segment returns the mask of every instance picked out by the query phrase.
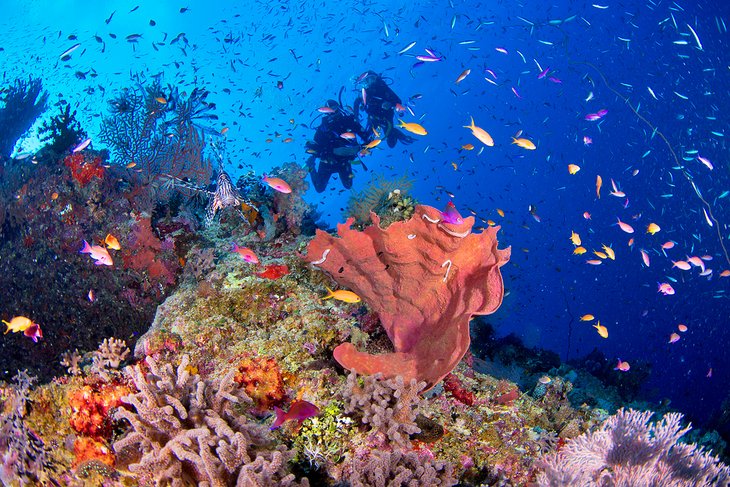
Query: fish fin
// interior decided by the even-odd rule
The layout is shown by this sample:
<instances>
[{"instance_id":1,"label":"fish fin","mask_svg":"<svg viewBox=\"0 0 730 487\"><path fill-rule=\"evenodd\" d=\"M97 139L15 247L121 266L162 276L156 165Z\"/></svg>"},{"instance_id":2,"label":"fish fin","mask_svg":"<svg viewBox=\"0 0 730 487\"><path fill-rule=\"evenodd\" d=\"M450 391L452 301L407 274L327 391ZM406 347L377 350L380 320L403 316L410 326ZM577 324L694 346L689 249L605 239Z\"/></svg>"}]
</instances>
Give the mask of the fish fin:
<instances>
[{"instance_id":1,"label":"fish fin","mask_svg":"<svg viewBox=\"0 0 730 487\"><path fill-rule=\"evenodd\" d=\"M274 407L275 415L276 413L276 418L275 420L270 427L270 430L273 430L279 428L284 422L286 418L286 414L283 410L278 407Z\"/></svg>"},{"instance_id":2,"label":"fish fin","mask_svg":"<svg viewBox=\"0 0 730 487\"><path fill-rule=\"evenodd\" d=\"M82 248L79 252L80 253L90 253L91 249L91 248L89 244L86 240L83 240L83 244L84 244Z\"/></svg>"}]
</instances>

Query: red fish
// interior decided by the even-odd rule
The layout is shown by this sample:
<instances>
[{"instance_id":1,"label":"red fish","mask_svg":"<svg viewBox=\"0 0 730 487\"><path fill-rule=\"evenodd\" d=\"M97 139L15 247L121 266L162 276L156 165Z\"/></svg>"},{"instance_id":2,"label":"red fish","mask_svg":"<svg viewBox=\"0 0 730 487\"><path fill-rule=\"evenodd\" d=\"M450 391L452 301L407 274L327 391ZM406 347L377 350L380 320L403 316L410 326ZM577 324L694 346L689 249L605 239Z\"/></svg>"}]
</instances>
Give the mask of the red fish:
<instances>
[{"instance_id":1,"label":"red fish","mask_svg":"<svg viewBox=\"0 0 730 487\"><path fill-rule=\"evenodd\" d=\"M318 415L320 411L315 405L307 401L297 400L292 403L289 409L286 413L278 407L274 408L276 414L276 418L270 429L272 430L280 427L285 422L291 420L297 420L300 424L305 420L311 417Z\"/></svg>"},{"instance_id":2,"label":"red fish","mask_svg":"<svg viewBox=\"0 0 730 487\"><path fill-rule=\"evenodd\" d=\"M259 260L255 253L250 249L246 247L239 247L234 241L232 251L239 254L245 261L254 264L258 264Z\"/></svg>"},{"instance_id":3,"label":"red fish","mask_svg":"<svg viewBox=\"0 0 730 487\"><path fill-rule=\"evenodd\" d=\"M286 265L272 264L266 266L264 271L255 274L259 277L273 280L281 278L289 273L288 267Z\"/></svg>"}]
</instances>

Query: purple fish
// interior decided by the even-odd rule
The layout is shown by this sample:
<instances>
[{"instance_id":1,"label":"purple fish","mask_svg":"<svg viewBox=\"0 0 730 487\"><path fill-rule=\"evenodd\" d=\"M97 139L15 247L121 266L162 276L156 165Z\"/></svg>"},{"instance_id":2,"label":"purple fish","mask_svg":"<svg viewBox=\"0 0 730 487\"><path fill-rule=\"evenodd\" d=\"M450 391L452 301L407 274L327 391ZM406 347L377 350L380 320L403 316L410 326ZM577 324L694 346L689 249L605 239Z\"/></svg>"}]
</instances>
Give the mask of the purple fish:
<instances>
[{"instance_id":1,"label":"purple fish","mask_svg":"<svg viewBox=\"0 0 730 487\"><path fill-rule=\"evenodd\" d=\"M315 405L307 401L301 400L297 400L292 403L289 409L286 413L278 407L274 408L276 415L276 419L270 428L271 430L279 428L284 422L291 420L296 420L300 423L309 418L318 415L320 411Z\"/></svg>"},{"instance_id":2,"label":"purple fish","mask_svg":"<svg viewBox=\"0 0 730 487\"><path fill-rule=\"evenodd\" d=\"M549 66L539 73L538 78L538 79L542 79L546 77L550 69Z\"/></svg>"},{"instance_id":3,"label":"purple fish","mask_svg":"<svg viewBox=\"0 0 730 487\"><path fill-rule=\"evenodd\" d=\"M558 84L562 84L562 80L559 79L559 78L552 76L551 76L547 79L552 82Z\"/></svg>"},{"instance_id":4,"label":"purple fish","mask_svg":"<svg viewBox=\"0 0 730 487\"><path fill-rule=\"evenodd\" d=\"M447 204L445 209L441 213L442 221L446 223L453 224L459 224L463 223L463 219L451 200Z\"/></svg>"}]
</instances>

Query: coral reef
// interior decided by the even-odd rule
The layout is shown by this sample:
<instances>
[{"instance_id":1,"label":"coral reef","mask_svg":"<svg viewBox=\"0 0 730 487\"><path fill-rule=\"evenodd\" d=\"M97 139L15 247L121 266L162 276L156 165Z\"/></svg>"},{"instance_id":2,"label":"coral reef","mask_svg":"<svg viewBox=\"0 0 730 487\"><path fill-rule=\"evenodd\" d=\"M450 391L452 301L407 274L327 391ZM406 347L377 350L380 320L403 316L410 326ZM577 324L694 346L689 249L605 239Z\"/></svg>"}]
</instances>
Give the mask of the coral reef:
<instances>
[{"instance_id":1,"label":"coral reef","mask_svg":"<svg viewBox=\"0 0 730 487\"><path fill-rule=\"evenodd\" d=\"M61 100L60 113L49 120L44 121L38 130L38 134L41 142L46 143L41 152L52 158L58 158L88 137L86 133L76 118L77 110L71 111L71 105L64 100Z\"/></svg>"},{"instance_id":2,"label":"coral reef","mask_svg":"<svg viewBox=\"0 0 730 487\"><path fill-rule=\"evenodd\" d=\"M177 87L168 86L167 90L163 89L158 79L145 85L141 81L136 87L123 90L109 102L110 115L103 119L99 140L110 147L116 164L129 168L135 167L140 171L135 173L142 182L148 183L161 175L166 175L198 185L207 185L210 179L212 167L203 154L204 141L202 132L204 128L201 123L217 118L208 112L214 107L206 101L208 94L206 90L195 88L189 95L181 94Z\"/></svg>"},{"instance_id":3,"label":"coral reef","mask_svg":"<svg viewBox=\"0 0 730 487\"><path fill-rule=\"evenodd\" d=\"M360 232L351 229L352 219L338 226L338 239L319 230L308 246L306 259L328 272L339 284L355 291L377 314L395 348L395 352L377 355L360 352L351 344L341 344L334 352L338 362L348 369L367 374L381 372L390 377L401 375L406 379L426 380L429 390L455 367L467 351L470 343L469 322L472 315L494 313L501 303L503 295L503 283L499 268L509 260L510 250L498 250L496 236L499 227L491 227L479 234L472 233L473 216L458 224L442 223L439 210L419 205L409 221L394 223L385 230L380 228L378 215L370 214L374 225Z\"/></svg>"},{"instance_id":4,"label":"coral reef","mask_svg":"<svg viewBox=\"0 0 730 487\"><path fill-rule=\"evenodd\" d=\"M730 481L730 468L719 462L717 458L699 449L696 445L679 443L679 439L691 428L681 426L682 415L678 413L669 413L656 423L648 423L653 413L649 411L642 412L623 409L606 421L595 431L584 434L568 442L562 449L543 458L542 463L544 470L538 477L538 484L548 486L559 486L582 485L589 486L612 485L659 485L663 486L696 485L700 486L727 485Z\"/></svg>"},{"instance_id":5,"label":"coral reef","mask_svg":"<svg viewBox=\"0 0 730 487\"><path fill-rule=\"evenodd\" d=\"M352 487L377 487L400 486L416 487L421 486L452 486L457 483L453 471L453 466L442 462L435 462L426 455L419 456L416 452L384 451L373 451L355 456L349 461L343 476Z\"/></svg>"},{"instance_id":6,"label":"coral reef","mask_svg":"<svg viewBox=\"0 0 730 487\"><path fill-rule=\"evenodd\" d=\"M113 444L118 455L128 456L129 468L145 484L167 484L175 486L193 482L199 485L260 485L253 482L263 482L267 485L295 485L293 475L286 473L286 461L290 454L283 446L274 446L261 427L247 418L240 408L251 403L251 399L233 382L233 373L212 381L205 381L190 373L188 357L184 355L176 370L169 364L159 365L151 356L145 360L150 372L145 373L139 365L127 368L126 372L140 391L122 399L134 410L120 409L116 415L117 419L126 419L131 424L131 432Z\"/></svg>"},{"instance_id":7,"label":"coral reef","mask_svg":"<svg viewBox=\"0 0 730 487\"><path fill-rule=\"evenodd\" d=\"M367 425L373 435L381 442L385 440L393 445L401 447L407 447L409 443L409 435L414 435L421 432L416 422L421 400L419 394L426 384L425 382L418 383L413 378L408 385L404 383L403 377L399 376L394 379L385 379L379 374L358 379L357 374L353 372L348 375L345 400L346 404L345 412L349 414L355 413L361 422Z\"/></svg>"},{"instance_id":8,"label":"coral reef","mask_svg":"<svg viewBox=\"0 0 730 487\"><path fill-rule=\"evenodd\" d=\"M31 77L27 81L16 79L13 83L9 83L4 90L0 90L0 163L5 158L9 158L18 139L29 130L39 115L45 111L47 105L48 95L42 88L42 83L40 79ZM3 84L8 82L3 78Z\"/></svg>"},{"instance_id":9,"label":"coral reef","mask_svg":"<svg viewBox=\"0 0 730 487\"><path fill-rule=\"evenodd\" d=\"M412 187L412 181L405 176L394 180L388 179L379 174L374 174L364 189L352 195L349 199L343 215L346 218L353 217L356 225L367 225L370 221L370 212L376 213L381 219L381 225L386 227L394 221L407 220L412 216L415 205L414 201L407 193Z\"/></svg>"}]
</instances>

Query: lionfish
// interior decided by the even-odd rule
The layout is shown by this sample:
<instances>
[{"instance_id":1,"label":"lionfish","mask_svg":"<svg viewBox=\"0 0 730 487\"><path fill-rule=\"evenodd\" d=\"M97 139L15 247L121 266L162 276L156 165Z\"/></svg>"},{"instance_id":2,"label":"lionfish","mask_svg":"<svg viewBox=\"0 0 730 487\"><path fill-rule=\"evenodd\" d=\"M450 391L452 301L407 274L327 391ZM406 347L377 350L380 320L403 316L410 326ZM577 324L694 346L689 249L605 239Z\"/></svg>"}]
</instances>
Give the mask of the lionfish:
<instances>
[{"instance_id":1,"label":"lionfish","mask_svg":"<svg viewBox=\"0 0 730 487\"><path fill-rule=\"evenodd\" d=\"M229 175L221 167L217 178L215 190L213 191L197 186L189 182L170 175L164 175L167 179L166 185L179 186L208 195L209 201L206 210L205 226L209 226L213 221L217 213L221 210L231 207L236 207L241 215L245 217L241 210L242 203L257 211L259 210L253 203L242 195L234 185Z\"/></svg>"}]
</instances>

